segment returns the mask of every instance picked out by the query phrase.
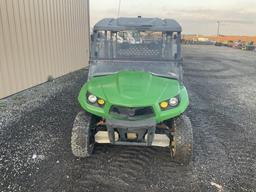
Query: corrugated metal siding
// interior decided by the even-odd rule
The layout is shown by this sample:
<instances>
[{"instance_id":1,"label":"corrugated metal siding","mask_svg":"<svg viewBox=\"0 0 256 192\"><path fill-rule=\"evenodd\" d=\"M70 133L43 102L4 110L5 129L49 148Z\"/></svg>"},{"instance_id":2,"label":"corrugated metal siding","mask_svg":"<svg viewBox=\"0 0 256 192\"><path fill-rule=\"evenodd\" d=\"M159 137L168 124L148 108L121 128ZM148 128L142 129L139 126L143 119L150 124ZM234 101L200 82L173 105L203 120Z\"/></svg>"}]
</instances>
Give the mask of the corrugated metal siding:
<instances>
[{"instance_id":1,"label":"corrugated metal siding","mask_svg":"<svg viewBox=\"0 0 256 192\"><path fill-rule=\"evenodd\" d=\"M89 50L89 0L0 0L0 99L17 92L36 85L46 81L49 76L58 77L64 74L80 69L88 64Z\"/></svg>"}]
</instances>

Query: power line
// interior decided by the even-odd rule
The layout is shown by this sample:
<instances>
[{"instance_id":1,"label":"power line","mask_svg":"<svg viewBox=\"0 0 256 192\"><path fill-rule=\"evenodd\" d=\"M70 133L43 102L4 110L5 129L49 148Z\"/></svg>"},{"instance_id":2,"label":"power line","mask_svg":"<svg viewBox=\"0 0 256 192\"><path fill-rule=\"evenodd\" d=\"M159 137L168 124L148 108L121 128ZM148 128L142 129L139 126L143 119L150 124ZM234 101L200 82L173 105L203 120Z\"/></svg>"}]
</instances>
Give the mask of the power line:
<instances>
[{"instance_id":1,"label":"power line","mask_svg":"<svg viewBox=\"0 0 256 192\"><path fill-rule=\"evenodd\" d=\"M218 21L217 22L217 26L218 24L217 29L217 36L221 35L220 34L220 23L222 22Z\"/></svg>"}]
</instances>

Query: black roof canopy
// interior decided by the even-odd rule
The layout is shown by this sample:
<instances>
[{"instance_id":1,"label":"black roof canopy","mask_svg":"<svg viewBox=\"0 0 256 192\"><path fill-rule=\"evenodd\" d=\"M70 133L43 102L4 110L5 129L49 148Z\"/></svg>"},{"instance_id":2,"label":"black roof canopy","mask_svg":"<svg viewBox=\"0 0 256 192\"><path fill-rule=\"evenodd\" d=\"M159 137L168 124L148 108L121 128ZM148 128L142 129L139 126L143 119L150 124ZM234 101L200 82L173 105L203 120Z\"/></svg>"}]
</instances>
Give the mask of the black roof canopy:
<instances>
[{"instance_id":1,"label":"black roof canopy","mask_svg":"<svg viewBox=\"0 0 256 192\"><path fill-rule=\"evenodd\" d=\"M107 18L103 19L97 23L94 27L94 30L98 30L96 31L102 30L113 31L132 30L141 30L158 31L156 32L164 31L181 32L182 30L180 24L176 21L172 19L149 18L144 18L140 17L132 18L126 17L123 17L119 18L115 18L117 19L111 18Z\"/></svg>"}]
</instances>

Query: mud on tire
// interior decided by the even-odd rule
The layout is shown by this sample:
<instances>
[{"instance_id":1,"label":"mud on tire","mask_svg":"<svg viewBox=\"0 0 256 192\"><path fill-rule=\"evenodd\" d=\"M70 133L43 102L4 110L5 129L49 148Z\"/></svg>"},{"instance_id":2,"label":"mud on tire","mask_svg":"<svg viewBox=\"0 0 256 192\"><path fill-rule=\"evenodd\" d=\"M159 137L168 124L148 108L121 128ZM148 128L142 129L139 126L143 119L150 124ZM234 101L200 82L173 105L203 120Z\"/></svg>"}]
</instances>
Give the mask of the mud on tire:
<instances>
[{"instance_id":1,"label":"mud on tire","mask_svg":"<svg viewBox=\"0 0 256 192\"><path fill-rule=\"evenodd\" d=\"M184 165L188 165L190 162L192 157L193 141L193 137L192 126L190 120L187 116L183 115L181 115L181 116L174 120L173 123L174 132L172 133L173 137L173 141L172 141L170 146L171 154L173 160Z\"/></svg>"},{"instance_id":2,"label":"mud on tire","mask_svg":"<svg viewBox=\"0 0 256 192\"><path fill-rule=\"evenodd\" d=\"M74 156L79 157L87 157L91 155L93 151L94 147L94 143L95 143L94 139L94 135L91 129L92 115L84 111L82 111L78 113L75 119L72 130L71 143L71 149Z\"/></svg>"}]
</instances>

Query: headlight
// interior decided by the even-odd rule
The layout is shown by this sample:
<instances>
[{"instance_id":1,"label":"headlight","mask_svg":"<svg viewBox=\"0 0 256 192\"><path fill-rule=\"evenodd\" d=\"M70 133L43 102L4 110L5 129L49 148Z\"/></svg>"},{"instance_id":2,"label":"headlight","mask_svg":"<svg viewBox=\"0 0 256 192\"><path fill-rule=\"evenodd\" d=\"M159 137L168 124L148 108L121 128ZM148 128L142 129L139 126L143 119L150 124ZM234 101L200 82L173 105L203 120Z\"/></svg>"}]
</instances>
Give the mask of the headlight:
<instances>
[{"instance_id":1,"label":"headlight","mask_svg":"<svg viewBox=\"0 0 256 192\"><path fill-rule=\"evenodd\" d=\"M105 104L105 100L96 96L92 94L87 92L86 96L88 103L89 103L95 106L99 107L103 107Z\"/></svg>"},{"instance_id":2,"label":"headlight","mask_svg":"<svg viewBox=\"0 0 256 192\"><path fill-rule=\"evenodd\" d=\"M179 102L179 97L177 96L172 98L171 98L167 100L160 102L159 105L162 110L165 110L178 106Z\"/></svg>"},{"instance_id":3,"label":"headlight","mask_svg":"<svg viewBox=\"0 0 256 192\"><path fill-rule=\"evenodd\" d=\"M94 104L95 102L96 104L97 98L97 97L91 94L88 96L88 100L89 102Z\"/></svg>"},{"instance_id":4,"label":"headlight","mask_svg":"<svg viewBox=\"0 0 256 192\"><path fill-rule=\"evenodd\" d=\"M171 98L169 101L169 105L172 107L173 107L177 106L179 102L178 98L174 97L175 98Z\"/></svg>"}]
</instances>

